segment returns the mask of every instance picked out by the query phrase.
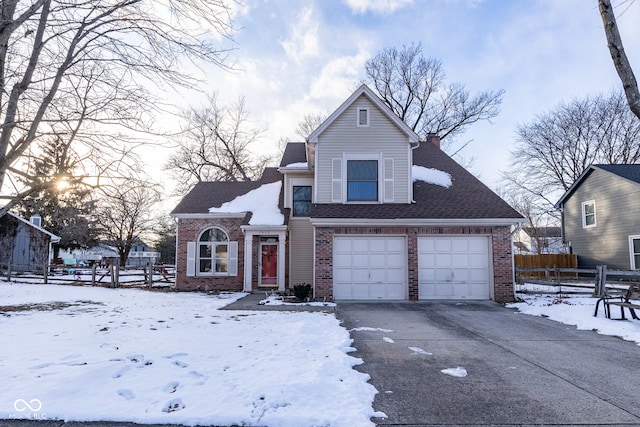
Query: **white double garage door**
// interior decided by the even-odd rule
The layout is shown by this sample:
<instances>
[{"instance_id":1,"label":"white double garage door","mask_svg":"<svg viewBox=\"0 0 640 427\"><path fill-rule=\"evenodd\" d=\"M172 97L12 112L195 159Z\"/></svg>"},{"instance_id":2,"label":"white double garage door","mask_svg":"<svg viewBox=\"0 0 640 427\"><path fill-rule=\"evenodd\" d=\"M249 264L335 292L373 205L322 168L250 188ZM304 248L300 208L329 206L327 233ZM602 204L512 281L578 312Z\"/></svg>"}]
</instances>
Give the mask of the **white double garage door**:
<instances>
[{"instance_id":1,"label":"white double garage door","mask_svg":"<svg viewBox=\"0 0 640 427\"><path fill-rule=\"evenodd\" d=\"M333 291L335 300L406 300L408 291L407 254L406 236L335 236L334 241L333 266ZM490 265L489 238L485 236L418 236L418 267L419 299L489 299L491 271Z\"/></svg>"}]
</instances>

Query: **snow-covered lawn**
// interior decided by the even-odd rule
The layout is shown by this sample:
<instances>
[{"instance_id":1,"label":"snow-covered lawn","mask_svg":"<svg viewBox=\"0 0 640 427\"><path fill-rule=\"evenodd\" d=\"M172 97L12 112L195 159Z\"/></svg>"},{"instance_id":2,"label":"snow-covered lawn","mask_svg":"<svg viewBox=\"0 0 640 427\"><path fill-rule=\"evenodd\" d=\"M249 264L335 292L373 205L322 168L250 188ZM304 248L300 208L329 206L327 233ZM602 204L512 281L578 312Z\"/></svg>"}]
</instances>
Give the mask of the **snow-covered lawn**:
<instances>
[{"instance_id":1,"label":"snow-covered lawn","mask_svg":"<svg viewBox=\"0 0 640 427\"><path fill-rule=\"evenodd\" d=\"M640 344L640 320L628 320L624 321L605 318L604 308L601 302L597 318L593 316L597 298L573 295L560 297L556 295L520 295L525 301L507 305L517 308L521 313L538 316L543 316L555 321L570 325L574 325L581 330L594 330L601 334L615 336ZM612 318L620 318L620 309L612 306ZM631 319L628 309L625 309L627 319ZM640 310L636 311L640 316Z\"/></svg>"},{"instance_id":2,"label":"snow-covered lawn","mask_svg":"<svg viewBox=\"0 0 640 427\"><path fill-rule=\"evenodd\" d=\"M0 419L12 418L133 421L143 423L181 423L190 425L343 426L369 426L371 416L385 416L374 411L371 405L377 390L367 382L368 376L353 369L361 360L348 355L352 349L348 331L330 314L305 312L233 311L218 310L244 294L228 294L219 297L193 293L164 293L132 289L18 284L0 281L0 394Z\"/></svg>"}]
</instances>

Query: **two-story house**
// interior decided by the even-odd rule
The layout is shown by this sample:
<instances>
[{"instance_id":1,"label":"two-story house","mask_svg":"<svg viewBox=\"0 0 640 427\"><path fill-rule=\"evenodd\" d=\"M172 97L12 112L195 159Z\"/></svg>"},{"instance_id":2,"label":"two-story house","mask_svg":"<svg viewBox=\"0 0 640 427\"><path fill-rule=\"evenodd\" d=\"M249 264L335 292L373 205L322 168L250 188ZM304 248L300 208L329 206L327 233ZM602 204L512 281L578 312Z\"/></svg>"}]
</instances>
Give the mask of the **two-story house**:
<instances>
[{"instance_id":1,"label":"two-story house","mask_svg":"<svg viewBox=\"0 0 640 427\"><path fill-rule=\"evenodd\" d=\"M366 86L362 85L302 143L288 143L278 169L266 169L261 180L254 182L199 182L171 213L177 221L177 288L185 290L251 290L269 288L285 291L297 284L310 283L316 299L349 300L488 299L505 302L514 300L511 227L523 218L505 202L471 174L440 150L437 136L423 141Z\"/></svg>"},{"instance_id":2,"label":"two-story house","mask_svg":"<svg viewBox=\"0 0 640 427\"><path fill-rule=\"evenodd\" d=\"M614 269L640 269L640 164L598 164L589 166L557 202L556 207L562 211L562 233L564 241L578 257L578 267L592 268L598 265L605 265Z\"/></svg>"}]
</instances>

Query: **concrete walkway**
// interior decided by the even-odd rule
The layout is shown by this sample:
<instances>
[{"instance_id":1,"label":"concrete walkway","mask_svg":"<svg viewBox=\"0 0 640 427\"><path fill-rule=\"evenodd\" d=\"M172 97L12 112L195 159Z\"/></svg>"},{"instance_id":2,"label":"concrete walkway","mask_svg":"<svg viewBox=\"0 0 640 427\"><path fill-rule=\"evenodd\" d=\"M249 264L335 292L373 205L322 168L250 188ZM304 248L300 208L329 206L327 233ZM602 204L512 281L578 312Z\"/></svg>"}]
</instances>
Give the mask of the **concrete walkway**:
<instances>
[{"instance_id":1,"label":"concrete walkway","mask_svg":"<svg viewBox=\"0 0 640 427\"><path fill-rule=\"evenodd\" d=\"M365 363L355 368L370 375L370 381L379 391L373 407L389 417L375 420L381 426L425 426L448 425L481 426L491 425L640 426L640 345L562 324L544 318L525 315L491 302L405 303L342 303L338 305L337 315L351 332L357 352L352 354L363 359ZM466 369L467 377L458 377L445 374L441 370L459 367Z\"/></svg>"},{"instance_id":2,"label":"concrete walkway","mask_svg":"<svg viewBox=\"0 0 640 427\"><path fill-rule=\"evenodd\" d=\"M304 303L299 303L280 305L260 304L260 302L266 299L270 293L258 291L250 294L223 308L223 310L247 310L270 311L305 311L328 312L332 313L335 312L335 304L328 303L328 305L311 305Z\"/></svg>"}]
</instances>

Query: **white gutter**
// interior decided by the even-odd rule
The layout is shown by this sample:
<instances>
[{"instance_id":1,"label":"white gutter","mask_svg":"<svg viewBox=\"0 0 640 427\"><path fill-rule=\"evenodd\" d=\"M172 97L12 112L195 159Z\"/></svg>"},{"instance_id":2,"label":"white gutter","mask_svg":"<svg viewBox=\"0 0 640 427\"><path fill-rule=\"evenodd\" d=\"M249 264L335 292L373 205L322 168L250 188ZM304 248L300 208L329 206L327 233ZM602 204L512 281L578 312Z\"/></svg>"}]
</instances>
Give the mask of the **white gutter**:
<instances>
[{"instance_id":1,"label":"white gutter","mask_svg":"<svg viewBox=\"0 0 640 427\"><path fill-rule=\"evenodd\" d=\"M248 212L238 212L230 213L219 212L215 213L190 213L174 214L170 214L171 217L178 219L199 219L222 218L244 218Z\"/></svg>"},{"instance_id":2,"label":"white gutter","mask_svg":"<svg viewBox=\"0 0 640 427\"><path fill-rule=\"evenodd\" d=\"M498 218L464 219L431 219L409 218L381 219L345 218L311 218L312 225L317 226L397 226L399 225L408 226L502 226L513 225L521 223L522 218Z\"/></svg>"}]
</instances>

